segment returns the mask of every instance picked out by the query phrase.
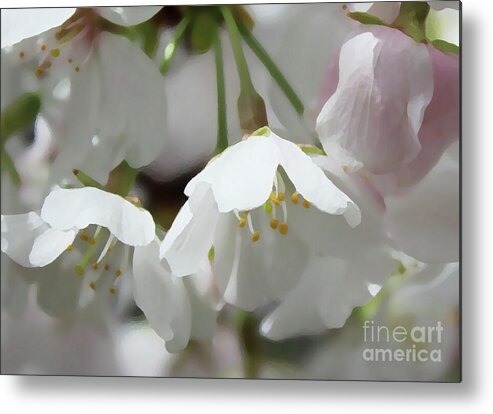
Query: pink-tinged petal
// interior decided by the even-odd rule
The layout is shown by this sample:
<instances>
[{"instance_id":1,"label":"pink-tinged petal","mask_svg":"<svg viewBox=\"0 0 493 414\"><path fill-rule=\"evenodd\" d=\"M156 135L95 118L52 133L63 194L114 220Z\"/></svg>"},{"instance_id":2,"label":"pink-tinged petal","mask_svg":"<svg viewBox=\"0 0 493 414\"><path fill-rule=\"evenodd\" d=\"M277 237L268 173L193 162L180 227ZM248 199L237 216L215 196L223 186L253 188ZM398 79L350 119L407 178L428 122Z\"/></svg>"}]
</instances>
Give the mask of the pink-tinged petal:
<instances>
[{"instance_id":1,"label":"pink-tinged petal","mask_svg":"<svg viewBox=\"0 0 493 414\"><path fill-rule=\"evenodd\" d=\"M364 164L370 172L381 174L389 172L414 159L421 149L418 134L426 108L431 100L433 89L432 64L427 48L397 30L384 27L379 27L353 37L342 46L339 58L339 80L337 90L327 101L317 120L317 129L321 142L328 151L334 151L335 144ZM329 93L333 88L335 73L331 72L325 88Z\"/></svg>"},{"instance_id":2,"label":"pink-tinged petal","mask_svg":"<svg viewBox=\"0 0 493 414\"><path fill-rule=\"evenodd\" d=\"M383 196L401 192L403 188L413 186L426 176L438 161L446 149L459 138L460 102L459 61L457 56L441 52L431 46L427 46L432 60L434 87L432 99L425 112L419 135L421 150L415 159L388 174L380 175L371 175L371 181Z\"/></svg>"}]
</instances>

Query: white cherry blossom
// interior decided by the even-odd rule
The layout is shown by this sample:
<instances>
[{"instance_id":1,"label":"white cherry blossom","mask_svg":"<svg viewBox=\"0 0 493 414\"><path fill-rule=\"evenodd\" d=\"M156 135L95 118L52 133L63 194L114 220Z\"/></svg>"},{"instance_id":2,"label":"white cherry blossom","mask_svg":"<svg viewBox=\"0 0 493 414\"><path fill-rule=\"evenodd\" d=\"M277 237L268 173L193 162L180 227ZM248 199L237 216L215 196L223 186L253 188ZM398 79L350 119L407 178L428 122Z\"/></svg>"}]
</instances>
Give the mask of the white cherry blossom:
<instances>
[{"instance_id":1,"label":"white cherry blossom","mask_svg":"<svg viewBox=\"0 0 493 414\"><path fill-rule=\"evenodd\" d=\"M147 245L155 238L155 229L153 219L149 213L121 197L95 188L88 187L76 189L55 189L46 197L40 213L32 211L24 214L10 215L2 215L2 233L1 246L2 252L24 269L15 269L30 283L35 282L38 286L38 303L46 312L54 315L69 314L83 307L92 301L99 302L102 297L113 297L121 284L124 294L128 279L131 275L130 266L130 247Z\"/></svg>"},{"instance_id":2,"label":"white cherry blossom","mask_svg":"<svg viewBox=\"0 0 493 414\"><path fill-rule=\"evenodd\" d=\"M43 92L43 106L41 112L49 125L54 143L54 158L51 174L51 183L58 183L63 179L72 180L71 169L91 170L92 175L97 181L106 182L109 172L125 159L131 167L139 168L152 162L166 141L166 99L163 79L156 66L135 43L120 35L116 35L102 29L99 23L100 16L97 10L89 8L78 9L68 20L62 21L60 25L8 47L4 49L8 64L35 75L38 80L38 86ZM133 11L125 11L130 15Z\"/></svg>"},{"instance_id":3,"label":"white cherry blossom","mask_svg":"<svg viewBox=\"0 0 493 414\"><path fill-rule=\"evenodd\" d=\"M78 189L55 189L46 198L40 214L33 212L17 215L2 215L2 252L19 265L29 269L20 270L24 279L31 283L35 280L39 305L48 313L55 316L67 316L77 310L88 313L91 318L104 318L105 309L118 290L133 289L136 301L146 315L151 325L166 342L167 349L171 352L176 352L184 348L191 337L203 339L211 336L214 330L215 314L211 297L199 292L192 277L184 279L173 276L170 271L159 259L159 240L156 236L154 221L148 212L119 196L95 188L87 187ZM198 270L203 278L211 277L203 265Z\"/></svg>"},{"instance_id":4,"label":"white cherry blossom","mask_svg":"<svg viewBox=\"0 0 493 414\"><path fill-rule=\"evenodd\" d=\"M296 232L289 231L291 209L312 210L321 217L333 215L343 216L350 225L347 229L356 226L360 220L360 209L327 178L323 171L296 145L279 137L265 128L260 136L254 135L229 148L209 163L204 170L191 180L184 191L190 197L178 214L160 249L161 258L166 259L173 273L182 276L195 273L200 262L208 255L214 244L214 272L220 289L228 301L247 309L252 309L284 295L300 276L308 254ZM293 186L292 195L286 192Z\"/></svg>"}]
</instances>

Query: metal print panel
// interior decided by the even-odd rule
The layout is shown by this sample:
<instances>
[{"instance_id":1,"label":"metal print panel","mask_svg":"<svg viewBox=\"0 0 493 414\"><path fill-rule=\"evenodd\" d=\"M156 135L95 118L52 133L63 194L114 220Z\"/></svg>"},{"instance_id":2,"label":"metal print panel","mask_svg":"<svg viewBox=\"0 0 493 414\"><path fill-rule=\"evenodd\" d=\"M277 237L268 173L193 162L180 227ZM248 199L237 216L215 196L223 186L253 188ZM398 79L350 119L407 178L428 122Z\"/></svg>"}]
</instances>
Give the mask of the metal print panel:
<instances>
[{"instance_id":1,"label":"metal print panel","mask_svg":"<svg viewBox=\"0 0 493 414\"><path fill-rule=\"evenodd\" d=\"M458 382L460 377L460 4L456 1L403 2L1 9L1 372L6 374Z\"/></svg>"}]
</instances>

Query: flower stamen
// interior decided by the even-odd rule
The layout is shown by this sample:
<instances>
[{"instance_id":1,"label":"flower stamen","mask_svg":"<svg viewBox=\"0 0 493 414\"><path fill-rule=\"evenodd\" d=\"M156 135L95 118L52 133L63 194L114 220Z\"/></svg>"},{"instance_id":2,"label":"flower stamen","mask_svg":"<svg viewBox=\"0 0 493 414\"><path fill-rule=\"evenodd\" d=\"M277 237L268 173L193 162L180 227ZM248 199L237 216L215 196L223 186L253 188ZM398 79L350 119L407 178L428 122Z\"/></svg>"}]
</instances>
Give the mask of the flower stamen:
<instances>
[{"instance_id":1,"label":"flower stamen","mask_svg":"<svg viewBox=\"0 0 493 414\"><path fill-rule=\"evenodd\" d=\"M293 203L294 204L298 204L299 202L299 194L298 192L294 192L290 197L290 198Z\"/></svg>"}]
</instances>

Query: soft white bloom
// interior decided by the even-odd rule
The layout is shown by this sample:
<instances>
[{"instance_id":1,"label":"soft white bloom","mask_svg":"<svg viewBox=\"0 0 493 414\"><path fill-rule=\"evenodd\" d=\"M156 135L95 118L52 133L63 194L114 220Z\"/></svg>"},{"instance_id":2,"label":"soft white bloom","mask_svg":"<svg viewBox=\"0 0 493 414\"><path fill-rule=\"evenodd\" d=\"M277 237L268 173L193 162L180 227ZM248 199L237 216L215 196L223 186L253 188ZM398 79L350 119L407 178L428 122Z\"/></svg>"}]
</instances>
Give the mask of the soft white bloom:
<instances>
[{"instance_id":1,"label":"soft white bloom","mask_svg":"<svg viewBox=\"0 0 493 414\"><path fill-rule=\"evenodd\" d=\"M365 309L340 331L334 333L326 343L313 357L309 358L304 369L304 376L309 378L347 380L427 381L455 381L459 359L459 266L457 262L430 266L421 265L414 271L407 271L402 275L395 276L370 306L377 310ZM365 349L370 349L365 356L370 359L372 349L376 357L373 361L365 360L364 356ZM416 355L420 350L427 360L421 362ZM376 350L384 350L386 359L382 361L382 353L378 358ZM412 328L419 329L414 340L410 335ZM404 352L402 359L393 358L395 352ZM435 350L434 358L440 357L440 361L430 360L430 353ZM420 340L420 330L425 328L424 341ZM401 332L400 336L393 337L394 328ZM406 341L401 341L404 328L407 335ZM388 356L388 352L392 353L392 362ZM406 351L411 350L407 358ZM379 335L376 331L381 326Z\"/></svg>"},{"instance_id":2,"label":"soft white bloom","mask_svg":"<svg viewBox=\"0 0 493 414\"><path fill-rule=\"evenodd\" d=\"M444 154L436 166L415 186L406 193L398 196L389 196L385 198L386 211L385 216L385 225L390 236L401 250L421 261L428 263L440 263L458 261L460 248L460 195L459 160L454 158L454 152L458 151L458 143L456 143Z\"/></svg>"},{"instance_id":3,"label":"soft white bloom","mask_svg":"<svg viewBox=\"0 0 493 414\"><path fill-rule=\"evenodd\" d=\"M148 245L155 237L153 219L149 213L118 196L93 188L88 187L77 189L56 189L49 194L44 203L39 214L33 211L28 213L15 215L2 215L2 235L1 244L2 252L19 265L28 269L15 269L30 283L35 282L38 286L38 303L46 312L56 315L68 314L84 306L90 301L98 302L116 292L118 284L122 283L122 291L125 287L124 281L129 277L129 261L130 247Z\"/></svg>"},{"instance_id":4,"label":"soft white bloom","mask_svg":"<svg viewBox=\"0 0 493 414\"><path fill-rule=\"evenodd\" d=\"M42 114L50 126L54 143L54 158L51 181L57 183L63 178L72 178L70 172L74 168L91 171L93 178L106 183L109 172L124 159L133 167L138 168L150 163L164 145L166 134L166 99L163 80L157 68L138 46L125 38L102 30L98 24L99 14L93 9L78 9L74 15L59 26L15 44L5 49L9 64L35 74L43 91L43 103Z\"/></svg>"},{"instance_id":5,"label":"soft white bloom","mask_svg":"<svg viewBox=\"0 0 493 414\"><path fill-rule=\"evenodd\" d=\"M308 253L296 232L288 231L289 227L294 224L289 217L292 210L312 210L312 214L321 216L342 215L352 227L360 222L360 212L357 206L328 179L320 168L296 145L279 137L267 129L264 136L252 136L228 149L209 163L205 169L190 181L184 192L189 198L178 214L161 247L161 258L166 259L173 273L179 276L195 273L200 262L205 259L214 244L214 272L219 288L227 301L250 310L283 296L297 281L306 263ZM292 195L286 192L293 186Z\"/></svg>"},{"instance_id":6,"label":"soft white bloom","mask_svg":"<svg viewBox=\"0 0 493 414\"><path fill-rule=\"evenodd\" d=\"M80 309L89 314L96 312L103 313L92 316L104 319L104 307L111 302L110 297L118 291L133 288L136 302L146 315L151 325L167 343L167 350L175 352L183 349L191 337L202 339L211 336L214 329L215 313L208 297L198 290L192 278L183 279L175 277L159 260L159 240L155 235L155 226L151 214L121 197L95 188L88 187L77 189L56 189L49 194L41 209L41 215L34 212L18 215L2 215L2 251L18 264L26 268L35 268L30 271L26 269L20 271L24 279L37 284L38 303L49 315L66 316ZM201 278L209 277L207 271L202 269Z\"/></svg>"},{"instance_id":7,"label":"soft white bloom","mask_svg":"<svg viewBox=\"0 0 493 414\"><path fill-rule=\"evenodd\" d=\"M262 322L261 332L271 339L279 340L294 336L320 333L328 329L342 327L354 308L368 302L375 294L374 290L383 285L398 264L393 256L390 248L391 242L386 233L383 214L384 208L379 198L351 180L349 175L340 170L338 174L333 173L330 157L320 156L313 160L330 173L329 177L355 201L361 210L361 223L353 229L348 228L340 217L316 214L312 209L305 211L290 209L291 227L298 235L306 249L310 252L300 278L278 305Z\"/></svg>"}]
</instances>

